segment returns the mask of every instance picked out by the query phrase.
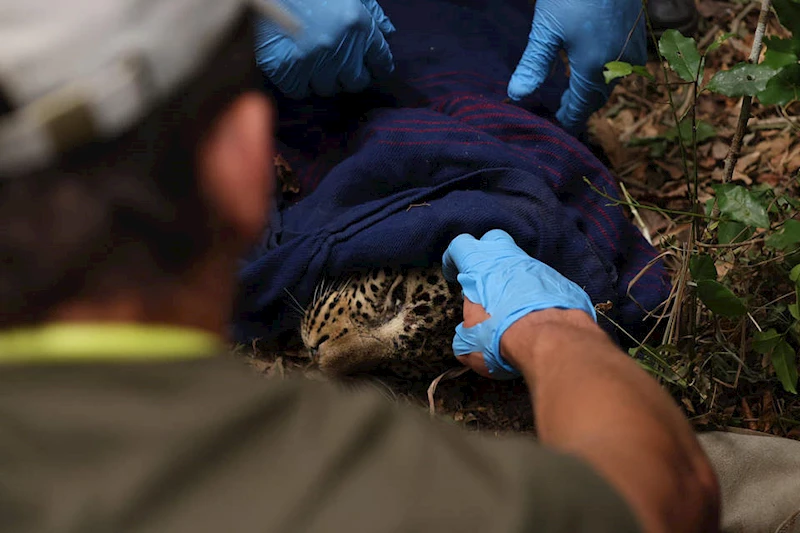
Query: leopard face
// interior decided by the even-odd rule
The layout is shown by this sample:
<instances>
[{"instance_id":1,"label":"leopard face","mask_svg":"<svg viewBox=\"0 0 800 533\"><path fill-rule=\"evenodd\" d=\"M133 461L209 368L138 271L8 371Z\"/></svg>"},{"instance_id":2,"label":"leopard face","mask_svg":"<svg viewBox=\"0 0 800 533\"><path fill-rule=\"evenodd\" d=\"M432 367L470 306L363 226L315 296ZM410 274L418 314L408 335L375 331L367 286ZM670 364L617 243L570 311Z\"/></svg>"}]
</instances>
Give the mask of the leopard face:
<instances>
[{"instance_id":1,"label":"leopard face","mask_svg":"<svg viewBox=\"0 0 800 533\"><path fill-rule=\"evenodd\" d=\"M435 376L448 368L458 365L453 355L451 345L455 326L460 322L462 310L460 292L446 282L439 267L397 269L385 268L357 274L320 285L311 304L306 307L300 329L302 341L312 358L323 372L334 375L344 375L380 369L409 377Z\"/></svg>"}]
</instances>

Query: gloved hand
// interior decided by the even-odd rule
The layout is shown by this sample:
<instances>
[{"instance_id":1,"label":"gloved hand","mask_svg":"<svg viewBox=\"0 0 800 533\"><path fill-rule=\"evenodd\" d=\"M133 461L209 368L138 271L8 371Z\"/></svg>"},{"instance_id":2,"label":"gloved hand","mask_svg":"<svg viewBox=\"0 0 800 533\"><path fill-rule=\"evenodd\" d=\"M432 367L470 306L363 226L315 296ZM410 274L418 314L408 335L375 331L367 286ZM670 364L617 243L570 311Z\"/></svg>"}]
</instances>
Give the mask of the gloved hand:
<instances>
[{"instance_id":1,"label":"gloved hand","mask_svg":"<svg viewBox=\"0 0 800 533\"><path fill-rule=\"evenodd\" d=\"M385 37L396 30L375 0L279 0L281 5L303 24L300 35L295 39L285 34L277 24L269 20L259 20L256 25L256 60L261 69L282 92L293 98L303 98L313 92L321 96L330 96L340 91L357 92L367 87L375 77L392 72L394 68L393 58Z\"/></svg>"},{"instance_id":2,"label":"gloved hand","mask_svg":"<svg viewBox=\"0 0 800 533\"><path fill-rule=\"evenodd\" d=\"M568 132L575 134L583 132L590 115L606 103L613 87L605 83L603 72L605 63L616 60L625 61L635 65L644 65L647 59L645 18L641 0L537 0L528 44L508 86L508 96L513 100L519 100L532 94L547 77L560 49L564 49L568 56L570 67L570 85L563 95L556 117Z\"/></svg>"},{"instance_id":3,"label":"gloved hand","mask_svg":"<svg viewBox=\"0 0 800 533\"><path fill-rule=\"evenodd\" d=\"M449 282L460 282L465 298L484 307L490 318L470 328L465 328L463 322L457 326L452 347L456 357L482 351L485 363L493 378L514 378L520 374L500 355L500 340L503 334L514 322L532 312L552 308L584 310L596 321L596 313L589 297L585 291L549 266L531 257L518 247L510 235L503 230L490 230L479 241L467 234L458 235L449 245L443 256L443 274Z\"/></svg>"}]
</instances>

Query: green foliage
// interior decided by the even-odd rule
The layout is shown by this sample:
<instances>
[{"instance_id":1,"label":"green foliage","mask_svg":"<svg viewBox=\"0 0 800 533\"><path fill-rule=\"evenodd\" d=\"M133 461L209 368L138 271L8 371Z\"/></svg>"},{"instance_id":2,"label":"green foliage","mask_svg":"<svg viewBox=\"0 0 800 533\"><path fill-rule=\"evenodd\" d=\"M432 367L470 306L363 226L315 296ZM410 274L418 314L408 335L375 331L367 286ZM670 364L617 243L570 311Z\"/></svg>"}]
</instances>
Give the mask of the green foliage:
<instances>
[{"instance_id":1,"label":"green foliage","mask_svg":"<svg viewBox=\"0 0 800 533\"><path fill-rule=\"evenodd\" d=\"M719 244L725 245L743 242L751 238L754 232L753 228L739 222L728 220L721 220L718 227L718 234L717 238Z\"/></svg>"},{"instance_id":2,"label":"green foliage","mask_svg":"<svg viewBox=\"0 0 800 533\"><path fill-rule=\"evenodd\" d=\"M800 56L800 3L796 0L773 0L773 6L781 23L793 34L792 38L769 37L764 39L767 50L762 66L776 70L775 74L769 79L766 85L757 95L760 102L765 105L778 105L783 106L800 99L800 64L798 60Z\"/></svg>"},{"instance_id":3,"label":"green foliage","mask_svg":"<svg viewBox=\"0 0 800 533\"><path fill-rule=\"evenodd\" d=\"M764 355L769 355L777 376L783 387L788 392L797 394L796 386L798 379L798 374L796 360L796 353L794 349L785 339L785 334L778 333L773 327L763 332L756 332L753 337L752 348L754 352Z\"/></svg>"},{"instance_id":4,"label":"green foliage","mask_svg":"<svg viewBox=\"0 0 800 533\"><path fill-rule=\"evenodd\" d=\"M765 65L776 70L789 65L797 63L800 52L800 42L793 39L787 39L775 37L766 37L763 42L767 48L765 55L764 60L761 64Z\"/></svg>"},{"instance_id":5,"label":"green foliage","mask_svg":"<svg viewBox=\"0 0 800 533\"><path fill-rule=\"evenodd\" d=\"M629 144L632 146L650 146L650 155L655 158L661 157L670 146L675 144L679 141L685 145L692 144L692 122L689 117L680 122L680 127L674 127L667 130L661 135L650 137L636 138L632 138ZM714 139L717 135L715 128L709 123L698 119L695 124L697 140L698 144Z\"/></svg>"},{"instance_id":6,"label":"green foliage","mask_svg":"<svg viewBox=\"0 0 800 533\"><path fill-rule=\"evenodd\" d=\"M796 0L773 0L772 3L774 9L778 16L780 23L796 36L800 35L800 3Z\"/></svg>"},{"instance_id":7,"label":"green foliage","mask_svg":"<svg viewBox=\"0 0 800 533\"><path fill-rule=\"evenodd\" d=\"M655 79L646 68L645 66L633 65L629 63L620 61L614 61L606 64L605 66L604 77L607 84L615 79L624 77L634 73L638 74L651 80Z\"/></svg>"},{"instance_id":8,"label":"green foliage","mask_svg":"<svg viewBox=\"0 0 800 533\"><path fill-rule=\"evenodd\" d=\"M716 192L718 204L720 212L731 220L749 226L761 228L768 228L770 224L768 215L766 209L753 192L742 186L729 184L721 184L713 186Z\"/></svg>"},{"instance_id":9,"label":"green foliage","mask_svg":"<svg viewBox=\"0 0 800 533\"><path fill-rule=\"evenodd\" d=\"M798 375L795 350L789 343L783 340L773 349L771 358L776 374L785 390L797 395L796 385L798 380Z\"/></svg>"},{"instance_id":10,"label":"green foliage","mask_svg":"<svg viewBox=\"0 0 800 533\"><path fill-rule=\"evenodd\" d=\"M694 39L690 37L685 37L678 30L671 29L664 32L659 42L659 50L672 69L683 80L689 82L695 82L701 70L702 58L699 53Z\"/></svg>"},{"instance_id":11,"label":"green foliage","mask_svg":"<svg viewBox=\"0 0 800 533\"><path fill-rule=\"evenodd\" d=\"M683 120L678 128L672 127L663 134L663 138L671 142L676 142L679 136L681 141L687 144L692 142L692 121L688 118ZM709 123L698 119L696 122L697 143L701 143L716 137L717 133L713 126Z\"/></svg>"},{"instance_id":12,"label":"green foliage","mask_svg":"<svg viewBox=\"0 0 800 533\"><path fill-rule=\"evenodd\" d=\"M717 277L717 272L713 258L707 254L701 254L690 257L690 272L694 281L708 280L712 280L716 281Z\"/></svg>"},{"instance_id":13,"label":"green foliage","mask_svg":"<svg viewBox=\"0 0 800 533\"><path fill-rule=\"evenodd\" d=\"M702 89L730 97L755 96L765 105L785 105L800 99L800 36L800 29L797 25L800 18L800 4L795 0L782 0L774 4L780 18L788 28L796 35L789 39L774 37L765 38L764 42L767 48L764 61L759 64L740 62L728 70L716 72ZM699 84L703 77L705 55L720 47L732 34L726 34L715 40L701 57L694 39L683 35L676 30L667 30L659 40L659 50L671 69L684 81ZM606 81L635 72L630 65L614 62L607 65Z\"/></svg>"},{"instance_id":14,"label":"green foliage","mask_svg":"<svg viewBox=\"0 0 800 533\"><path fill-rule=\"evenodd\" d=\"M732 97L753 96L765 90L770 79L775 76L777 70L763 64L738 63L729 70L716 73L706 87L710 91Z\"/></svg>"},{"instance_id":15,"label":"green foliage","mask_svg":"<svg viewBox=\"0 0 800 533\"><path fill-rule=\"evenodd\" d=\"M721 351L737 353L747 348L771 362L775 376L785 391L797 395L798 371L796 350L800 342L800 217L795 218L800 210L800 201L776 191L770 186L745 186L729 183L713 184L714 197L706 203L706 220L699 224L696 210L688 216L694 230L689 238L690 253L688 267L693 298L682 302L694 306L688 315L695 333L708 315L716 319L706 323L714 324L713 345L725 346ZM671 92L676 85L694 84L693 103L705 91L734 98L755 97L763 105L787 105L800 99L800 0L772 0L781 23L794 34L789 38L773 36L764 38L766 52L762 63L740 62L723 71L715 72L704 86L707 55L720 48L733 34L721 35L702 52L695 41L675 30L666 31L657 44L664 64L683 82L667 77L667 87ZM671 98L675 126L657 136L630 140L631 145L649 146L653 157L660 157L672 145L681 143L683 155L689 146L716 138L717 133L711 124L696 119L695 112L678 117L677 106ZM688 386L687 378L698 370L686 365L679 370L663 362L673 354L665 346L677 352L686 347L676 345L679 338L689 338L683 330L680 335L667 337L659 348L640 347L636 352L646 367L668 383L683 387ZM606 82L634 74L653 78L644 68L620 62L606 64ZM696 170L691 165L699 156L684 156L684 172L687 178L690 203L697 205L699 191ZM745 358L737 361L727 375L732 377L730 383L738 382ZM774 297L760 294L761 287L782 291L780 297L765 303ZM770 264L767 276L783 272L777 279L765 279L759 266ZM784 288L790 281L794 291L786 294ZM701 351L703 343L689 347ZM760 366L750 370L754 373L763 371ZM715 238L719 246L708 246ZM693 245L698 241L706 243L703 247Z\"/></svg>"},{"instance_id":16,"label":"green foliage","mask_svg":"<svg viewBox=\"0 0 800 533\"><path fill-rule=\"evenodd\" d=\"M763 105L786 105L794 101L800 100L800 64L795 64L784 67L772 78L768 82L765 89L757 95L760 101Z\"/></svg>"},{"instance_id":17,"label":"green foliage","mask_svg":"<svg viewBox=\"0 0 800 533\"><path fill-rule=\"evenodd\" d=\"M763 355L770 354L775 347L783 340L783 335L779 334L773 327L763 332L758 331L754 333L752 347L755 352Z\"/></svg>"},{"instance_id":18,"label":"green foliage","mask_svg":"<svg viewBox=\"0 0 800 533\"><path fill-rule=\"evenodd\" d=\"M780 250L785 250L796 247L800 242L800 221L791 219L786 221L780 230L768 236L765 242L766 246Z\"/></svg>"},{"instance_id":19,"label":"green foliage","mask_svg":"<svg viewBox=\"0 0 800 533\"><path fill-rule=\"evenodd\" d=\"M697 282L697 290L700 300L715 314L726 317L739 317L746 314L747 308L743 301L738 297L729 289L719 282L709 279L703 279Z\"/></svg>"},{"instance_id":20,"label":"green foliage","mask_svg":"<svg viewBox=\"0 0 800 533\"><path fill-rule=\"evenodd\" d=\"M706 54L716 50L726 41L730 38L735 36L736 34L728 32L720 36L711 43L706 50Z\"/></svg>"}]
</instances>

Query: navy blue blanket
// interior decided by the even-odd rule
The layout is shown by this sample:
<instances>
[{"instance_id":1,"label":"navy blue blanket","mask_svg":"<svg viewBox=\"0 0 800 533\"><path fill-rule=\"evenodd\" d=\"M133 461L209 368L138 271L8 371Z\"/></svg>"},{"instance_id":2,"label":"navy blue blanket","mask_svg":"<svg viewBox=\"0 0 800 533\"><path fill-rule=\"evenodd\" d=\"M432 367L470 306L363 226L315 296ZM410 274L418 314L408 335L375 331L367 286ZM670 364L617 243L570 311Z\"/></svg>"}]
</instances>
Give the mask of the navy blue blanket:
<instances>
[{"instance_id":1,"label":"navy blue blanket","mask_svg":"<svg viewBox=\"0 0 800 533\"><path fill-rule=\"evenodd\" d=\"M398 65L392 79L363 94L294 102L276 97L280 114L278 148L300 178L305 197L298 201L280 203L272 214L272 228L240 271L241 290L234 327L236 339L273 338L297 326L297 315L288 303L287 291L304 305L323 276L336 276L351 268L390 265L426 265L438 261L450 240L464 231L478 237L492 228L506 229L526 252L549 264L586 289L594 303L612 302L610 315L634 334L642 334L642 318L666 298L670 286L662 264L656 262L628 289L629 283L657 256L623 212L585 185L584 176L597 188L617 197L617 186L607 169L580 143L546 118L556 107L564 79L556 73L545 91L523 107L506 103L506 85L526 43L532 12L526 1L385 0L381 3L399 31L389 40Z\"/></svg>"}]
</instances>

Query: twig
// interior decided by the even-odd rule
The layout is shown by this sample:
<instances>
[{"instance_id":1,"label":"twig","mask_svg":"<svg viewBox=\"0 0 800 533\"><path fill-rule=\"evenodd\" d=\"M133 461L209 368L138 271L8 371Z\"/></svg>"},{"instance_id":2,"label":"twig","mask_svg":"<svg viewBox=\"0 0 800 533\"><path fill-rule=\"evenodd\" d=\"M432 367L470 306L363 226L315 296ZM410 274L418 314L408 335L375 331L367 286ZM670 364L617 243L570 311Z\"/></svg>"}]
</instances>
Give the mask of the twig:
<instances>
[{"instance_id":1,"label":"twig","mask_svg":"<svg viewBox=\"0 0 800 533\"><path fill-rule=\"evenodd\" d=\"M633 199L628 192L624 184L620 180L619 185L626 199L630 202L629 206L633 215L641 230L644 237L651 246L653 245L652 237L646 225L642 219L638 211L634 205Z\"/></svg>"},{"instance_id":2,"label":"twig","mask_svg":"<svg viewBox=\"0 0 800 533\"><path fill-rule=\"evenodd\" d=\"M758 130L783 129L793 127L795 128L800 127L800 118L796 117L790 117L786 116L784 117L773 117L762 119L754 119L750 122L749 127L750 130Z\"/></svg>"},{"instance_id":3,"label":"twig","mask_svg":"<svg viewBox=\"0 0 800 533\"><path fill-rule=\"evenodd\" d=\"M739 14L732 20L731 27L731 33L738 34L739 25L740 25L745 17L759 5L754 1L745 6Z\"/></svg>"},{"instance_id":4,"label":"twig","mask_svg":"<svg viewBox=\"0 0 800 533\"><path fill-rule=\"evenodd\" d=\"M723 179L723 183L729 183L732 178L736 164L738 160L744 135L749 121L752 102L752 96L745 96L743 99L736 130L727 155L725 161ZM759 18L749 59L750 63L757 64L761 53L762 45L767 22L770 12L771 4L771 0L762 0Z\"/></svg>"},{"instance_id":5,"label":"twig","mask_svg":"<svg viewBox=\"0 0 800 533\"><path fill-rule=\"evenodd\" d=\"M706 33L703 38L699 41L697 45L698 49L703 49L711 43L715 38L717 33L722 30L718 24L714 24Z\"/></svg>"},{"instance_id":6,"label":"twig","mask_svg":"<svg viewBox=\"0 0 800 533\"><path fill-rule=\"evenodd\" d=\"M435 393L439 383L443 380L453 379L464 374L471 369L467 367L462 368L451 368L433 380L428 389L427 394L429 405L429 413L431 417L434 417L436 413L435 400Z\"/></svg>"},{"instance_id":7,"label":"twig","mask_svg":"<svg viewBox=\"0 0 800 533\"><path fill-rule=\"evenodd\" d=\"M698 242L697 241L696 245L701 248L714 249L724 249L739 248L747 246L761 242L767 239L760 233L757 237L749 239L744 241L724 244L710 244Z\"/></svg>"},{"instance_id":8,"label":"twig","mask_svg":"<svg viewBox=\"0 0 800 533\"><path fill-rule=\"evenodd\" d=\"M718 217L710 217L704 214L691 212L660 208L655 206L646 205L635 201L627 201L616 198L602 191L593 184L589 179L584 176L584 182L588 185L591 190L607 200L611 201L613 206L618 206L622 205L627 206L631 206L657 212L663 214L671 214L679 216L697 217L710 220L718 220Z\"/></svg>"}]
</instances>

